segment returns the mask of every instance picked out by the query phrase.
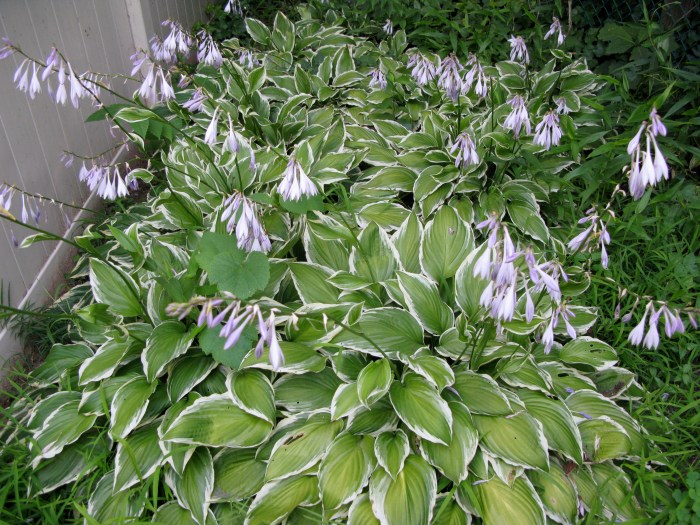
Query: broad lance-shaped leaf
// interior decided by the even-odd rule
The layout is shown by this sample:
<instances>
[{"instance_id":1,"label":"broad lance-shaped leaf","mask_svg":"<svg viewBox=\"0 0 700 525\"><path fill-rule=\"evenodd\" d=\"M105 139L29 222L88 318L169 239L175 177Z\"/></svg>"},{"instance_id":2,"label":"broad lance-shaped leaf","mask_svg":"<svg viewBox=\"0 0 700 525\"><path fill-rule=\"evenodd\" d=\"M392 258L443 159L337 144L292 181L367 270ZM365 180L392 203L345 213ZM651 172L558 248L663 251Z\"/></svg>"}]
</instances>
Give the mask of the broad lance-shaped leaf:
<instances>
[{"instance_id":1,"label":"broad lance-shaped leaf","mask_svg":"<svg viewBox=\"0 0 700 525\"><path fill-rule=\"evenodd\" d=\"M360 402L355 381L354 383L342 384L337 388L331 403L331 417L333 421L352 414L358 411L362 408L362 404Z\"/></svg>"},{"instance_id":2,"label":"broad lance-shaped leaf","mask_svg":"<svg viewBox=\"0 0 700 525\"><path fill-rule=\"evenodd\" d=\"M390 389L390 397L392 405L403 422L420 437L429 441L445 445L451 441L452 433L451 427L453 419L451 411L446 401L441 398L434 387L427 380L415 373L407 373L402 382L395 382Z\"/></svg>"},{"instance_id":3,"label":"broad lance-shaped leaf","mask_svg":"<svg viewBox=\"0 0 700 525\"><path fill-rule=\"evenodd\" d=\"M368 436L356 436L348 433L338 435L331 445L320 465L319 474L319 488L324 510L327 513L353 500L360 493L367 483L375 465L374 455L372 449L372 438Z\"/></svg>"},{"instance_id":4,"label":"broad lance-shaped leaf","mask_svg":"<svg viewBox=\"0 0 700 525\"><path fill-rule=\"evenodd\" d=\"M148 478L164 460L163 454L159 446L159 438L156 425L152 424L136 431L118 445L115 460L114 492L118 492Z\"/></svg>"},{"instance_id":5,"label":"broad lance-shaped leaf","mask_svg":"<svg viewBox=\"0 0 700 525\"><path fill-rule=\"evenodd\" d=\"M157 382L149 382L144 376L138 376L121 386L112 400L111 407L111 420L110 435L116 438L122 438L128 435L140 422L144 416L149 406L149 399L157 387Z\"/></svg>"},{"instance_id":6,"label":"broad lance-shaped leaf","mask_svg":"<svg viewBox=\"0 0 700 525\"><path fill-rule=\"evenodd\" d=\"M134 279L123 271L97 259L90 259L90 281L94 297L97 302L107 304L115 314L129 317L141 314L143 310L139 296L139 289Z\"/></svg>"},{"instance_id":7,"label":"broad lance-shaped leaf","mask_svg":"<svg viewBox=\"0 0 700 525\"><path fill-rule=\"evenodd\" d=\"M409 309L427 331L433 334L438 335L451 328L454 322L454 316L452 311L443 301L435 283L419 274L412 274L404 272L397 272L398 281L407 303Z\"/></svg>"},{"instance_id":8,"label":"broad lance-shaped leaf","mask_svg":"<svg viewBox=\"0 0 700 525\"><path fill-rule=\"evenodd\" d=\"M355 274L373 283L382 282L393 277L397 262L397 258L388 235L374 223L369 223L363 230L358 239L359 246L353 246L350 261L350 271Z\"/></svg>"},{"instance_id":9,"label":"broad lance-shaped leaf","mask_svg":"<svg viewBox=\"0 0 700 525\"><path fill-rule=\"evenodd\" d=\"M455 277L455 299L460 309L466 316L470 317L476 314L480 308L480 298L487 285L488 281L477 276L474 276L474 266L480 257L487 248L487 243L485 242L467 254L457 271Z\"/></svg>"},{"instance_id":10,"label":"broad lance-shaped leaf","mask_svg":"<svg viewBox=\"0 0 700 525\"><path fill-rule=\"evenodd\" d=\"M406 457L409 455L410 450L408 437L401 429L394 432L384 432L377 436L374 445L374 454L381 467L394 479L403 468Z\"/></svg>"},{"instance_id":11,"label":"broad lance-shaped leaf","mask_svg":"<svg viewBox=\"0 0 700 525\"><path fill-rule=\"evenodd\" d=\"M425 353L427 354L407 358L406 361L410 369L422 376L437 388L441 392L445 387L453 384L455 380L454 372L448 362L441 358Z\"/></svg>"},{"instance_id":12,"label":"broad lance-shaped leaf","mask_svg":"<svg viewBox=\"0 0 700 525\"><path fill-rule=\"evenodd\" d=\"M90 382L97 381L111 376L114 371L118 368L124 358L130 351L133 346L133 342L128 339L124 341L110 340L101 346L93 356L83 360L79 370L79 384L84 385Z\"/></svg>"},{"instance_id":13,"label":"broad lance-shaped leaf","mask_svg":"<svg viewBox=\"0 0 700 525\"><path fill-rule=\"evenodd\" d=\"M173 403L177 402L192 390L195 386L201 382L218 366L215 360L207 358L200 352L185 356L176 362L169 370L167 382L167 390L169 398Z\"/></svg>"},{"instance_id":14,"label":"broad lance-shaped leaf","mask_svg":"<svg viewBox=\"0 0 700 525\"><path fill-rule=\"evenodd\" d=\"M546 440L541 425L525 411L512 416L490 416L474 415L473 420L481 438L480 446L487 452L512 464L533 468L547 469L549 464Z\"/></svg>"},{"instance_id":15,"label":"broad lance-shaped leaf","mask_svg":"<svg viewBox=\"0 0 700 525\"><path fill-rule=\"evenodd\" d=\"M295 509L299 506L308 506L316 504L319 500L318 480L316 476L301 475L267 482L258 493L249 508L244 525L275 525L281 522Z\"/></svg>"},{"instance_id":16,"label":"broad lance-shaped leaf","mask_svg":"<svg viewBox=\"0 0 700 525\"><path fill-rule=\"evenodd\" d=\"M465 492L471 492L475 494L480 512L484 525L501 525L510 524L545 525L545 515L542 503L529 480L523 476L516 478L511 487L497 477L493 476L488 480L470 487L470 491L465 490L465 484L471 484L470 480L465 481L459 488L460 496L466 499L472 499L467 496L461 496Z\"/></svg>"},{"instance_id":17,"label":"broad lance-shaped leaf","mask_svg":"<svg viewBox=\"0 0 700 525\"><path fill-rule=\"evenodd\" d=\"M558 451L579 464L583 462L582 443L581 436L573 416L567 406L559 400L547 397L537 392L522 389L517 396L525 403L528 413L542 424L545 437L550 448Z\"/></svg>"},{"instance_id":18,"label":"broad lance-shaped leaf","mask_svg":"<svg viewBox=\"0 0 700 525\"><path fill-rule=\"evenodd\" d=\"M452 497L447 495L440 495L436 501L434 511L434 517L431 525L471 525L471 515L466 513Z\"/></svg>"},{"instance_id":19,"label":"broad lance-shaped leaf","mask_svg":"<svg viewBox=\"0 0 700 525\"><path fill-rule=\"evenodd\" d=\"M474 457L479 443L479 436L466 406L458 402L449 402L453 417L452 436L451 442L447 445L436 444L425 440L420 442L420 449L423 456L430 464L434 466L449 479L455 483L459 483L467 478L469 465Z\"/></svg>"},{"instance_id":20,"label":"broad lance-shaped leaf","mask_svg":"<svg viewBox=\"0 0 700 525\"><path fill-rule=\"evenodd\" d=\"M316 410L328 408L332 403L333 398L341 382L331 368L326 368L322 371L317 373L295 374L282 375L274 384L274 402L289 413L310 412Z\"/></svg>"},{"instance_id":21,"label":"broad lance-shaped leaf","mask_svg":"<svg viewBox=\"0 0 700 525\"><path fill-rule=\"evenodd\" d=\"M386 307L367 310L363 312L358 322L351 326L352 332L345 330L341 332L332 341L348 348L369 353L378 357L383 357L381 353L376 347L386 353L396 352L407 355L411 355L423 345L423 331L420 325L410 313L399 308Z\"/></svg>"},{"instance_id":22,"label":"broad lance-shaped leaf","mask_svg":"<svg viewBox=\"0 0 700 525\"><path fill-rule=\"evenodd\" d=\"M33 378L43 381L52 382L57 380L68 371L84 362L93 358L93 351L85 344L72 344L68 345L54 344L45 360L33 373Z\"/></svg>"},{"instance_id":23,"label":"broad lance-shaped leaf","mask_svg":"<svg viewBox=\"0 0 700 525\"><path fill-rule=\"evenodd\" d=\"M266 474L266 481L284 478L300 473L314 465L323 457L329 446L343 427L343 423L339 421L331 422L329 413L318 413L310 418L304 425L277 441L271 453Z\"/></svg>"},{"instance_id":24,"label":"broad lance-shaped leaf","mask_svg":"<svg viewBox=\"0 0 700 525\"><path fill-rule=\"evenodd\" d=\"M235 372L231 372L228 376L226 380L228 391L234 403L246 412L263 419L274 425L276 411L273 387L269 380L262 372L251 369Z\"/></svg>"},{"instance_id":25,"label":"broad lance-shaped leaf","mask_svg":"<svg viewBox=\"0 0 700 525\"><path fill-rule=\"evenodd\" d=\"M212 494L212 501L240 501L254 496L264 484L264 478L266 467L266 462L256 458L256 449L223 449L214 459L214 488Z\"/></svg>"},{"instance_id":26,"label":"broad lance-shaped leaf","mask_svg":"<svg viewBox=\"0 0 700 525\"><path fill-rule=\"evenodd\" d=\"M409 455L400 473L394 479L383 469L376 469L371 477L369 493L373 512L382 525L429 525L436 497L437 483L435 471L422 457L414 455Z\"/></svg>"},{"instance_id":27,"label":"broad lance-shaped leaf","mask_svg":"<svg viewBox=\"0 0 700 525\"><path fill-rule=\"evenodd\" d=\"M110 471L105 474L91 491L87 507L87 514L93 519L95 523L116 522L124 522L133 519L133 516L140 514L140 506L138 500L130 490L126 490L114 494L112 489L114 482L114 471Z\"/></svg>"},{"instance_id":28,"label":"broad lance-shaped leaf","mask_svg":"<svg viewBox=\"0 0 700 525\"><path fill-rule=\"evenodd\" d=\"M272 424L243 410L235 405L228 394L217 394L197 399L193 404L184 410L172 423L162 437L164 441L214 447L250 447L258 445L267 438L272 429Z\"/></svg>"},{"instance_id":29,"label":"broad lance-shaped leaf","mask_svg":"<svg viewBox=\"0 0 700 525\"><path fill-rule=\"evenodd\" d=\"M514 413L507 398L496 382L489 376L477 374L468 370L460 370L455 375L455 380L453 387L459 394L463 403L467 406L471 413L477 414L496 415L506 415Z\"/></svg>"},{"instance_id":30,"label":"broad lance-shaped leaf","mask_svg":"<svg viewBox=\"0 0 700 525\"><path fill-rule=\"evenodd\" d=\"M401 264L404 270L410 272L417 273L421 270L419 261L420 243L423 232L423 228L415 213L411 213L391 239L398 253Z\"/></svg>"},{"instance_id":31,"label":"broad lance-shaped leaf","mask_svg":"<svg viewBox=\"0 0 700 525\"><path fill-rule=\"evenodd\" d=\"M530 470L527 474L542 501L546 515L558 523L573 525L576 521L578 510L578 497L576 489L571 479L565 472L557 460L551 460L549 472Z\"/></svg>"},{"instance_id":32,"label":"broad lance-shaped leaf","mask_svg":"<svg viewBox=\"0 0 700 525\"><path fill-rule=\"evenodd\" d=\"M628 455L632 446L631 441L627 433L622 426L606 416L602 416L598 418L590 420L584 420L579 423L579 429L583 443L584 450L588 459L596 462L600 462L610 459L617 459Z\"/></svg>"},{"instance_id":33,"label":"broad lance-shaped leaf","mask_svg":"<svg viewBox=\"0 0 700 525\"><path fill-rule=\"evenodd\" d=\"M63 403L46 417L41 428L35 432L32 444L32 451L36 454L33 460L33 466L37 465L42 458L52 458L61 452L64 447L74 442L84 433L92 427L96 419L95 415L81 415L78 410L79 401L77 399Z\"/></svg>"},{"instance_id":34,"label":"broad lance-shaped leaf","mask_svg":"<svg viewBox=\"0 0 700 525\"><path fill-rule=\"evenodd\" d=\"M195 524L189 511L183 508L175 501L170 501L158 507L151 522L158 524L177 525L191 525ZM217 525L217 521L213 513L209 509L206 525Z\"/></svg>"},{"instance_id":35,"label":"broad lance-shaped leaf","mask_svg":"<svg viewBox=\"0 0 700 525\"><path fill-rule=\"evenodd\" d=\"M167 365L174 359L186 352L192 342L192 338L184 325L178 321L165 321L154 328L153 331L147 340L145 348L141 356L144 372L148 381L152 381L161 375Z\"/></svg>"},{"instance_id":36,"label":"broad lance-shaped leaf","mask_svg":"<svg viewBox=\"0 0 700 525\"><path fill-rule=\"evenodd\" d=\"M304 304L320 303L323 304L333 304L338 302L339 290L334 286L330 284L329 280L334 272L330 269L317 264L296 262L289 264L293 281L298 292Z\"/></svg>"},{"instance_id":37,"label":"broad lance-shaped leaf","mask_svg":"<svg viewBox=\"0 0 700 525\"><path fill-rule=\"evenodd\" d=\"M204 525L207 516L214 483L214 473L213 462L209 450L204 447L198 447L186 465L182 476L174 474L174 492L181 506L189 510L196 523Z\"/></svg>"},{"instance_id":38,"label":"broad lance-shaped leaf","mask_svg":"<svg viewBox=\"0 0 700 525\"><path fill-rule=\"evenodd\" d=\"M367 407L382 398L388 391L393 379L393 375L389 360L384 358L369 364L362 370L358 376L357 382L358 398L363 405Z\"/></svg>"},{"instance_id":39,"label":"broad lance-shaped leaf","mask_svg":"<svg viewBox=\"0 0 700 525\"><path fill-rule=\"evenodd\" d=\"M470 229L451 207L445 205L438 210L433 220L429 221L423 234L420 249L420 261L424 272L438 282L454 276L462 263L473 247L473 236Z\"/></svg>"},{"instance_id":40,"label":"broad lance-shaped leaf","mask_svg":"<svg viewBox=\"0 0 700 525\"><path fill-rule=\"evenodd\" d=\"M618 358L616 353L612 347L604 342L594 338L585 336L580 336L575 339L570 341L560 350L559 357L562 362L575 365L587 365L599 371L609 368L615 365Z\"/></svg>"},{"instance_id":41,"label":"broad lance-shaped leaf","mask_svg":"<svg viewBox=\"0 0 700 525\"><path fill-rule=\"evenodd\" d=\"M368 493L364 493L357 497L353 502L349 510L348 521L348 525L380 525L380 523L376 516L374 515Z\"/></svg>"}]
</instances>

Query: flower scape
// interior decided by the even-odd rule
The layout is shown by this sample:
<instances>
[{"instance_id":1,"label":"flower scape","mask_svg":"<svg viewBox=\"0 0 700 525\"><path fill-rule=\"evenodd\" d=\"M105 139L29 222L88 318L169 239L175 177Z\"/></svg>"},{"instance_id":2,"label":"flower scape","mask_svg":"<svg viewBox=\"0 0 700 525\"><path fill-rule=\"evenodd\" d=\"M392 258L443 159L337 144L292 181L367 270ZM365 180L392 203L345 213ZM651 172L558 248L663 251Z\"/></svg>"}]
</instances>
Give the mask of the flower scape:
<instances>
[{"instance_id":1,"label":"flower scape","mask_svg":"<svg viewBox=\"0 0 700 525\"><path fill-rule=\"evenodd\" d=\"M32 451L33 496L78 487L88 490L85 523L136 522L215 524L346 523L351 525L512 524L644 522L649 511L638 505L626 461L645 462L655 444L630 412L641 388L608 343L586 335L598 312L576 299L590 284L592 263L579 263L593 253L606 268L615 197L638 199L670 177L660 139L668 133L662 117L650 106L640 127L622 131L620 150L630 158L609 205L591 208L575 229L558 226L542 212L563 174L579 161L569 144L596 133L596 109L588 104L602 84L584 62L559 49L565 38L556 18L541 44L553 50L538 67L522 36L510 37L511 53L491 65L474 56L435 56L407 49L405 32L386 20L380 43L349 34L333 11L304 8L297 23L278 13L273 26L245 19L253 46L244 49L236 39L218 43L203 30L193 35L175 21L164 22L170 35L131 57L140 86L134 95L119 95L109 75L79 74L56 48L43 61L25 55L20 46L6 40L0 56L21 58L14 82L31 98L50 95L57 104L91 104L148 166L133 169L96 158L76 167L78 178L105 200L121 199L149 184L148 199L87 228L72 240L82 251L74 273L88 280L76 288L69 321L71 344L57 344L31 378L38 397L17 404L2 439L22 441ZM655 349L662 315L667 338L696 326L695 311L638 298L626 318L645 308L629 340ZM0 191L0 214L8 221L38 225L45 201L5 186ZM97 457L108 458L109 469L86 488ZM228 1L226 12L241 14L240 2ZM103 103L104 93L120 97L119 104ZM23 246L42 240L40 235L23 239Z\"/></svg>"}]
</instances>

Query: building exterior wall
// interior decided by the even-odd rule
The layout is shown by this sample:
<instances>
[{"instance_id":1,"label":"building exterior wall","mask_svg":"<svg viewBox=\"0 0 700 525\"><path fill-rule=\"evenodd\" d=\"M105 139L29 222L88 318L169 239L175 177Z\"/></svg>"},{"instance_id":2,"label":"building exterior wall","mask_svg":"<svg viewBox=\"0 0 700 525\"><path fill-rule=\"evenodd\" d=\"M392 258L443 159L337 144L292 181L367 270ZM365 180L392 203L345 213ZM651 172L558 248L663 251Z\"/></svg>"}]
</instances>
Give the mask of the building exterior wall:
<instances>
[{"instance_id":1,"label":"building exterior wall","mask_svg":"<svg viewBox=\"0 0 700 525\"><path fill-rule=\"evenodd\" d=\"M6 36L31 56L45 58L53 45L62 51L79 73L88 70L112 73L131 73L130 55L138 48L145 48L151 35L165 33L159 22L168 18L177 20L186 27L203 18L207 0L0 0L0 36ZM0 181L22 189L82 207L89 199L87 188L77 180L78 163L66 168L60 157L64 150L90 157L108 149L116 143L106 122L85 123L85 118L95 110L84 100L77 111L72 105L60 106L55 104L44 89L33 101L14 88L13 75L22 58L15 55L0 62ZM26 304L42 304L49 300L70 264L73 252L57 243L40 243L28 248L14 248L13 237L21 239L32 232L0 219L0 274L5 302L16 308ZM60 235L67 231L68 223L55 206L45 206L40 226ZM20 350L18 342L5 330L0 333L0 365ZM131 92L135 87L116 83L119 92Z\"/></svg>"}]
</instances>

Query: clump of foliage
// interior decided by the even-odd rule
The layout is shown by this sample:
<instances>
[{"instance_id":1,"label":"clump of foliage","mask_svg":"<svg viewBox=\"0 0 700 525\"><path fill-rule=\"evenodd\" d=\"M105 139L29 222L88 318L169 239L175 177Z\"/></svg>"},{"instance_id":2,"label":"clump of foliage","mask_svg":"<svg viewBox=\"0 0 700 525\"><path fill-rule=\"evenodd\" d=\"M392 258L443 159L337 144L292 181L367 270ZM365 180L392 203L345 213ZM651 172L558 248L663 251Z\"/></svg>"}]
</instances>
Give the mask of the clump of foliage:
<instances>
[{"instance_id":1,"label":"clump of foliage","mask_svg":"<svg viewBox=\"0 0 700 525\"><path fill-rule=\"evenodd\" d=\"M586 174L580 152L603 147L605 108L595 101L604 81L581 60L554 48L538 70L515 60L471 64L476 77L464 90L456 58L406 53L406 34L401 30L377 43L347 33L335 13L303 9L297 23L278 13L271 27L251 18L245 22L255 50L228 40L220 50L202 34L200 64L171 97L162 85L179 70L160 70L163 93L156 104L146 80L135 102L104 106L92 119L110 118L140 150L153 156L151 167L131 171L125 182L113 171L84 174L106 196L115 198L137 179L153 182L150 197L69 240L84 251L73 273L89 278L92 300L70 311L71 343L55 345L44 364L32 375L34 394L15 403L4 439L29 446L34 474L28 489L33 496L71 490L88 502L75 508L89 521L231 523L267 524L333 521L353 524L534 523L648 519L636 499L641 488L628 463L651 469L647 460L655 445L631 413L643 391L607 342L585 335L597 319L597 311L579 300L591 281L591 258L576 261L567 241L578 232L571 223L557 224L541 211L565 189L566 173ZM634 129L614 130L599 155L628 163L627 144L654 106L651 102L633 119ZM530 118L551 131L531 137ZM438 68L425 83L413 68ZM55 238L42 232L23 244ZM19 222L5 207L4 219Z\"/></svg>"}]
</instances>

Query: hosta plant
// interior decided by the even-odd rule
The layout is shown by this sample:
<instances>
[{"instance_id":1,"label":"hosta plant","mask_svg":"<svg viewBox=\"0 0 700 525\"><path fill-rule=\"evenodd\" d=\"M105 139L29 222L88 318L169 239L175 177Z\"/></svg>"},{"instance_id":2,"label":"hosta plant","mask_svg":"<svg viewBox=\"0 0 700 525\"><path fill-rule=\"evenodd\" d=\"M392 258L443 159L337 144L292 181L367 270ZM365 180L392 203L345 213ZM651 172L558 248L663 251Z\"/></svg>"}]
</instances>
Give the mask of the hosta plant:
<instances>
[{"instance_id":1,"label":"hosta plant","mask_svg":"<svg viewBox=\"0 0 700 525\"><path fill-rule=\"evenodd\" d=\"M581 62L557 50L540 70L530 70L519 47L511 60L481 65L476 57L435 57L408 50L401 30L378 45L346 34L330 11L322 22L304 11L296 25L279 13L272 29L251 18L245 23L257 49L241 49L234 40L219 47L203 33L197 43L173 24L172 46L198 46L200 65L180 68L136 56L148 74L134 101L104 106L91 119L109 118L151 163L124 176L115 167L85 166L80 176L108 199L129 193L135 180L152 181L149 199L88 228L72 241L84 251L73 275L89 279L90 304L77 304L70 318L73 343L57 345L34 375L37 400L16 406L17 425L6 428L4 437L25 441L33 453L33 494L47 493L78 482L95 466L87 457L96 453L106 457L112 468L87 493L86 522L233 523L242 502L247 524L342 522L352 524L576 523L586 515L598 522L644 519L623 461L643 461L652 445L629 411L640 388L607 343L585 336L597 313L575 300L589 282L590 270L571 265L567 246L573 227L551 223L541 211L585 148L599 140L600 114L591 106L601 80ZM75 82L109 88L101 79L74 76ZM623 156L633 130L615 143ZM2 207L5 219L18 222L7 205ZM81 96L101 102L95 88ZM38 68L62 68L62 58ZM24 240L24 245L48 238L41 234Z\"/></svg>"}]
</instances>

